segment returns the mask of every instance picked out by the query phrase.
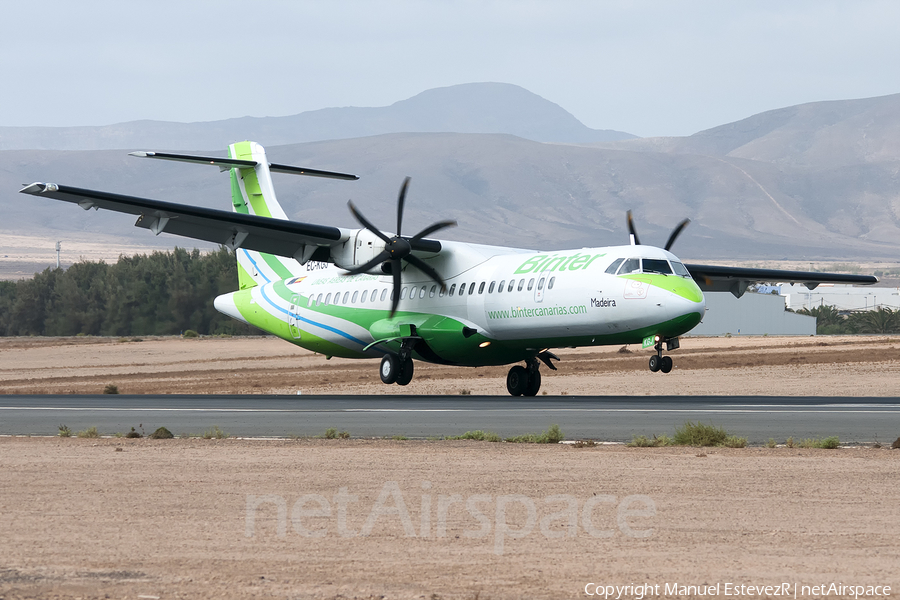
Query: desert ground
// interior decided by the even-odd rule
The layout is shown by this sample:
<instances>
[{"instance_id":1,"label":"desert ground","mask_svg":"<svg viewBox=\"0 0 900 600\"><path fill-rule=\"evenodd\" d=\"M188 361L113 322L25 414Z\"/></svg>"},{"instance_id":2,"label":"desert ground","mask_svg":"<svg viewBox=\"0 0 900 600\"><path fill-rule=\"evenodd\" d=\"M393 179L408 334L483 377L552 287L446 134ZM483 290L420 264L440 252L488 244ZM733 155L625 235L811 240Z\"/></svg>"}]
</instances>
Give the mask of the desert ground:
<instances>
[{"instance_id":1,"label":"desert ground","mask_svg":"<svg viewBox=\"0 0 900 600\"><path fill-rule=\"evenodd\" d=\"M123 394L171 393L228 394L447 394L506 395L505 379L509 367L460 368L416 363L415 379L407 387L382 385L378 377L378 360L327 359L272 337L231 338L93 338L0 338L0 394L98 394L111 383ZM652 352L636 346L557 350L561 359L555 372L542 367L542 393L553 395L619 395L624 388L649 395L809 395L900 396L900 336L855 336L683 338L681 348L672 352L675 367L670 374L648 373L647 361Z\"/></svg>"},{"instance_id":2,"label":"desert ground","mask_svg":"<svg viewBox=\"0 0 900 600\"><path fill-rule=\"evenodd\" d=\"M828 586L862 586L861 598L889 597L900 589L900 519L900 451L887 448L627 448L621 445L573 446L460 441L184 439L164 440L0 437L0 598L174 598L473 599L605 597L605 586L619 586L608 598L730 598L742 584L742 597L851 598L860 590ZM98 393L111 382L123 393L461 393L505 394L505 368L457 369L417 364L417 378L406 389L379 383L376 361L327 360L273 338L113 339L79 337L62 339L10 338L0 340L0 390L4 393ZM666 377L666 394L766 393L893 396L900 392L900 338L872 336L796 338L686 338L674 353L676 369L667 375L646 372L647 352L635 347L561 351L560 371L544 375L544 389L551 394L615 394L626 382ZM650 584L644 595L620 586Z\"/></svg>"}]
</instances>

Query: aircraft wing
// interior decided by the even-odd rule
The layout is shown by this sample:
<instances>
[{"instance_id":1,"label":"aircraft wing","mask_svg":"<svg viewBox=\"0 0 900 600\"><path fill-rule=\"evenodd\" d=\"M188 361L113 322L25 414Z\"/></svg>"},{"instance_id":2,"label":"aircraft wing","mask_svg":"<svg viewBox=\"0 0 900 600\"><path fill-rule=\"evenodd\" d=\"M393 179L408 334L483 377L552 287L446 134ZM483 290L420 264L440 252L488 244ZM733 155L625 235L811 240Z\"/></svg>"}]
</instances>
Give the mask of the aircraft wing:
<instances>
[{"instance_id":1,"label":"aircraft wing","mask_svg":"<svg viewBox=\"0 0 900 600\"><path fill-rule=\"evenodd\" d=\"M684 264L702 291L721 292L730 292L737 297L741 297L750 284L767 282L778 283L798 283L812 289L823 283L834 283L870 285L878 282L878 278L873 276L766 269L762 269L691 264Z\"/></svg>"},{"instance_id":2,"label":"aircraft wing","mask_svg":"<svg viewBox=\"0 0 900 600\"><path fill-rule=\"evenodd\" d=\"M348 240L351 232L341 228L296 222L141 198L48 183L37 183L26 186L19 192L74 203L86 210L100 208L139 216L134 226L148 229L157 235L163 232L225 245L231 249L243 248L285 257L293 257L303 262L311 257L317 248L339 245Z\"/></svg>"}]
</instances>

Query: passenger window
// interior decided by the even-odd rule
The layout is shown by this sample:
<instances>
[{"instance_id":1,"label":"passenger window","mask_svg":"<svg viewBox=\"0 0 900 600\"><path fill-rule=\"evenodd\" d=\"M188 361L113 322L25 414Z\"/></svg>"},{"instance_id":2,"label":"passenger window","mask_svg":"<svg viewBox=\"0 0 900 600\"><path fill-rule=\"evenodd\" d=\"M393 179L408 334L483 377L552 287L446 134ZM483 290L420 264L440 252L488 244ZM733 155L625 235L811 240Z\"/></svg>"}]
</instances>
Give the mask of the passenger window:
<instances>
[{"instance_id":1,"label":"passenger window","mask_svg":"<svg viewBox=\"0 0 900 600\"><path fill-rule=\"evenodd\" d=\"M464 295L466 287L466 284L462 284L460 285L459 296L460 296Z\"/></svg>"},{"instance_id":2,"label":"passenger window","mask_svg":"<svg viewBox=\"0 0 900 600\"><path fill-rule=\"evenodd\" d=\"M534 286L535 279L533 278L531 278L528 283L528 285L527 290L531 292Z\"/></svg>"},{"instance_id":3,"label":"passenger window","mask_svg":"<svg viewBox=\"0 0 900 600\"><path fill-rule=\"evenodd\" d=\"M396 292L394 289L391 289L390 294L390 300L393 302L395 298ZM384 294L381 295L384 296Z\"/></svg>"},{"instance_id":4,"label":"passenger window","mask_svg":"<svg viewBox=\"0 0 900 600\"><path fill-rule=\"evenodd\" d=\"M364 290L360 298L360 302L361 304L366 302L367 297L368 293L368 290Z\"/></svg>"},{"instance_id":5,"label":"passenger window","mask_svg":"<svg viewBox=\"0 0 900 600\"><path fill-rule=\"evenodd\" d=\"M444 286L443 285L439 292L439 297L443 297L445 295L446 287Z\"/></svg>"},{"instance_id":6,"label":"passenger window","mask_svg":"<svg viewBox=\"0 0 900 600\"><path fill-rule=\"evenodd\" d=\"M481 282L479 286L478 291L479 294L483 294L486 283L485 282Z\"/></svg>"},{"instance_id":7,"label":"passenger window","mask_svg":"<svg viewBox=\"0 0 900 600\"><path fill-rule=\"evenodd\" d=\"M388 289L383 289L380 297L380 301L384 302L386 300L387 290ZM391 294L391 298L393 299L393 291Z\"/></svg>"},{"instance_id":8,"label":"passenger window","mask_svg":"<svg viewBox=\"0 0 900 600\"><path fill-rule=\"evenodd\" d=\"M455 292L457 285L455 283L451 285L448 296L453 296ZM443 296L443 291L442 294Z\"/></svg>"},{"instance_id":9,"label":"passenger window","mask_svg":"<svg viewBox=\"0 0 900 600\"><path fill-rule=\"evenodd\" d=\"M619 258L612 262L605 272L609 274L615 274L617 270L621 264L625 259L623 258Z\"/></svg>"},{"instance_id":10,"label":"passenger window","mask_svg":"<svg viewBox=\"0 0 900 600\"><path fill-rule=\"evenodd\" d=\"M668 263L668 261L664 259L642 259L643 273L649 273L672 274L672 270Z\"/></svg>"},{"instance_id":11,"label":"passenger window","mask_svg":"<svg viewBox=\"0 0 900 600\"><path fill-rule=\"evenodd\" d=\"M314 297L312 295L308 297L308 302L307 306L310 307L313 305L314 301Z\"/></svg>"},{"instance_id":12,"label":"passenger window","mask_svg":"<svg viewBox=\"0 0 900 600\"><path fill-rule=\"evenodd\" d=\"M555 276L553 277L551 277L548 283L547 288L549 290L553 288L555 281Z\"/></svg>"},{"instance_id":13,"label":"passenger window","mask_svg":"<svg viewBox=\"0 0 900 600\"><path fill-rule=\"evenodd\" d=\"M330 303L332 295L330 292L326 297L324 303L326 306Z\"/></svg>"},{"instance_id":14,"label":"passenger window","mask_svg":"<svg viewBox=\"0 0 900 600\"><path fill-rule=\"evenodd\" d=\"M476 284L477 283L473 282L469 285L469 289L468 294L471 295L474 293Z\"/></svg>"},{"instance_id":15,"label":"passenger window","mask_svg":"<svg viewBox=\"0 0 900 600\"><path fill-rule=\"evenodd\" d=\"M426 290L427 286L422 286L422 287L419 293L419 298L422 299L424 298L426 294Z\"/></svg>"},{"instance_id":16,"label":"passenger window","mask_svg":"<svg viewBox=\"0 0 900 600\"><path fill-rule=\"evenodd\" d=\"M405 299L408 287L403 287L401 290L400 296L400 300L401 300Z\"/></svg>"},{"instance_id":17,"label":"passenger window","mask_svg":"<svg viewBox=\"0 0 900 600\"><path fill-rule=\"evenodd\" d=\"M507 292L512 292L514 288L515 280L513 279L511 279L508 286Z\"/></svg>"},{"instance_id":18,"label":"passenger window","mask_svg":"<svg viewBox=\"0 0 900 600\"><path fill-rule=\"evenodd\" d=\"M359 293L358 291L354 291L352 296L351 299L351 303L355 304L357 300ZM365 294L365 292L362 293Z\"/></svg>"},{"instance_id":19,"label":"passenger window","mask_svg":"<svg viewBox=\"0 0 900 600\"><path fill-rule=\"evenodd\" d=\"M344 293L343 300L342 304L348 304L349 298L349 291L348 291Z\"/></svg>"},{"instance_id":20,"label":"passenger window","mask_svg":"<svg viewBox=\"0 0 900 600\"><path fill-rule=\"evenodd\" d=\"M316 304L317 306L321 304L323 296L323 294L319 293L316 300Z\"/></svg>"},{"instance_id":21,"label":"passenger window","mask_svg":"<svg viewBox=\"0 0 900 600\"><path fill-rule=\"evenodd\" d=\"M619 275L628 274L640 271L640 260L635 258L632 258L625 260L618 272Z\"/></svg>"},{"instance_id":22,"label":"passenger window","mask_svg":"<svg viewBox=\"0 0 900 600\"><path fill-rule=\"evenodd\" d=\"M502 293L504 289L505 284L505 280L501 280L501 281L498 287L498 293Z\"/></svg>"},{"instance_id":23,"label":"passenger window","mask_svg":"<svg viewBox=\"0 0 900 600\"><path fill-rule=\"evenodd\" d=\"M517 291L522 291L524 287L525 281L525 279L521 279L519 282L517 289Z\"/></svg>"},{"instance_id":24,"label":"passenger window","mask_svg":"<svg viewBox=\"0 0 900 600\"><path fill-rule=\"evenodd\" d=\"M432 298L435 296L436 290L437 285L432 285L432 286L429 292L429 297Z\"/></svg>"},{"instance_id":25,"label":"passenger window","mask_svg":"<svg viewBox=\"0 0 900 600\"><path fill-rule=\"evenodd\" d=\"M542 290L544 285L545 279L543 277L539 279L538 284L538 290Z\"/></svg>"},{"instance_id":26,"label":"passenger window","mask_svg":"<svg viewBox=\"0 0 900 600\"><path fill-rule=\"evenodd\" d=\"M494 281L493 280L490 284L488 291L489 294L494 292L496 282Z\"/></svg>"}]
</instances>

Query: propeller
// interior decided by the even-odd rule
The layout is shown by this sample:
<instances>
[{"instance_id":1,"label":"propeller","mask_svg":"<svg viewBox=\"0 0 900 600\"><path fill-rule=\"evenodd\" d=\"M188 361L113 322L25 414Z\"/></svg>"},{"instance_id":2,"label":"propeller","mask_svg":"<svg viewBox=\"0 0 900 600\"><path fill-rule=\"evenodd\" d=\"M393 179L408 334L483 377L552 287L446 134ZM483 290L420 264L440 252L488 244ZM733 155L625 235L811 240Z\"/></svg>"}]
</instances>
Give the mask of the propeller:
<instances>
[{"instance_id":1,"label":"propeller","mask_svg":"<svg viewBox=\"0 0 900 600\"><path fill-rule=\"evenodd\" d=\"M436 222L410 238L401 236L405 200L410 180L407 176L401 187L398 198L397 221L397 233L393 237L389 237L372 224L355 206L352 201L348 202L349 209L360 224L384 241L386 247L376 256L364 264L348 270L344 275L352 275L368 272L379 264L389 263L393 281L392 303L390 317L394 316L400 300L402 261L404 260L419 269L440 285L443 291L446 287L444 280L436 270L412 253L419 241L441 229L457 225L457 221L449 220Z\"/></svg>"},{"instance_id":2,"label":"propeller","mask_svg":"<svg viewBox=\"0 0 900 600\"><path fill-rule=\"evenodd\" d=\"M677 238L688 224L690 223L690 219L684 219L674 228L664 248L668 252ZM641 245L637 235L631 210L627 210L627 224L629 232L632 237L634 245Z\"/></svg>"}]
</instances>

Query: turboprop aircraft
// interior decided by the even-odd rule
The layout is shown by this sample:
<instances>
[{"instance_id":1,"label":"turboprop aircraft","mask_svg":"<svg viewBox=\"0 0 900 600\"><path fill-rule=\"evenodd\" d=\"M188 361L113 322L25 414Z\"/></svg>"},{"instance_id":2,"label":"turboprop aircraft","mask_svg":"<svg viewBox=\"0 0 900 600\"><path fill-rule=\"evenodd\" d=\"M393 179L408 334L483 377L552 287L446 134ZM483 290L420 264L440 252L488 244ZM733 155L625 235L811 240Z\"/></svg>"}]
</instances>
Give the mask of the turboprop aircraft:
<instances>
[{"instance_id":1,"label":"turboprop aircraft","mask_svg":"<svg viewBox=\"0 0 900 600\"><path fill-rule=\"evenodd\" d=\"M214 165L230 173L232 211L222 211L48 183L34 183L22 189L23 193L75 203L86 210L101 208L139 216L134 224L158 234L167 233L223 244L237 254L239 290L215 298L218 311L324 356L380 359L380 379L386 384L409 385L414 371L413 360L470 367L512 364L506 386L512 396L535 396L541 387L540 364L556 371L554 349L584 346L639 344L657 350L649 359L650 371L668 373L674 365L671 357L662 353L679 347L679 337L694 328L705 315L704 291L729 292L740 298L750 283L768 281L803 283L812 289L820 283L875 284L876 277L685 264L669 251L688 220L678 225L663 248L640 244L630 212L626 216L631 238L628 245L553 251L490 246L438 240L429 236L456 223L442 220L409 237L401 233L409 179L403 182L398 199L396 233L383 233L350 201L349 208L362 227L349 229L290 221L276 199L271 172L355 180L355 175L268 163L263 147L251 141L231 144L227 158L135 151L137 157Z\"/></svg>"}]
</instances>

